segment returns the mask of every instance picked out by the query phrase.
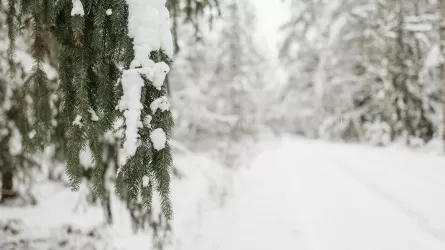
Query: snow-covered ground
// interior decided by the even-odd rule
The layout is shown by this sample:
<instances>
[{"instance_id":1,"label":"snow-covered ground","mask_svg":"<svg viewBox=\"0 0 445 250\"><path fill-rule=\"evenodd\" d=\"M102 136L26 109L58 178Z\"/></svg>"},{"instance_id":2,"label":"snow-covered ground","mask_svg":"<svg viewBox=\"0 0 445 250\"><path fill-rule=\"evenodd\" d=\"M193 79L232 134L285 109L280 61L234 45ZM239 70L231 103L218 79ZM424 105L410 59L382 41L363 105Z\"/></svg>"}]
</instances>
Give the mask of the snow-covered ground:
<instances>
[{"instance_id":1,"label":"snow-covered ground","mask_svg":"<svg viewBox=\"0 0 445 250\"><path fill-rule=\"evenodd\" d=\"M445 157L398 148L373 148L355 145L334 144L293 138L260 142L256 147L254 155L246 156L243 167L232 174L206 155L188 154L179 157L176 163L185 177L173 183L173 200L175 204L174 237L174 249L183 250L284 250L288 249L311 250L426 250L445 249ZM0 208L0 221L18 217L25 220L31 237L35 234L42 238L58 233L53 230L58 224L77 223L79 228L86 232L99 222L95 213L73 214L72 208L75 204L75 195L59 191L46 198L46 202L37 208L12 209ZM129 237L122 232L118 237L104 237L104 245L113 245L117 249L148 249L145 243L150 237ZM10 240L14 237L0 235L0 247L2 241Z\"/></svg>"},{"instance_id":2,"label":"snow-covered ground","mask_svg":"<svg viewBox=\"0 0 445 250\"><path fill-rule=\"evenodd\" d=\"M445 158L437 155L417 153L407 149L378 149L355 145L328 144L323 142L289 139L266 144L252 161L249 169L245 169L236 180L235 197L224 213L234 221L227 232L220 232L226 236L218 249L273 249L374 250L445 249Z\"/></svg>"}]
</instances>

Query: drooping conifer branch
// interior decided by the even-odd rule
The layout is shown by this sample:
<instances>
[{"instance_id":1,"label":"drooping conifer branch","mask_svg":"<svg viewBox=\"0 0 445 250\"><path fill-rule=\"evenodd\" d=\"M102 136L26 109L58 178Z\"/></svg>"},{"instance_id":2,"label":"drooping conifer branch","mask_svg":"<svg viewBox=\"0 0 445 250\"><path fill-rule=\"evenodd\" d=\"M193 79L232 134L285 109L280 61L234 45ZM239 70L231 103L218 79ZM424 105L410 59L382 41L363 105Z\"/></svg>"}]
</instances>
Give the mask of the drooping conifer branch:
<instances>
[{"instance_id":1,"label":"drooping conifer branch","mask_svg":"<svg viewBox=\"0 0 445 250\"><path fill-rule=\"evenodd\" d=\"M15 71L14 53L15 49L16 31L17 27L16 25L16 21L17 11L16 10L17 0L9 0L8 3L7 18L8 32L9 46L7 51L10 74L13 75Z\"/></svg>"},{"instance_id":2,"label":"drooping conifer branch","mask_svg":"<svg viewBox=\"0 0 445 250\"><path fill-rule=\"evenodd\" d=\"M31 109L34 116L30 129L33 133L32 148L39 149L51 140L51 134L56 133L63 138L64 155L67 163L67 172L73 190L77 190L86 171L81 162L80 155L88 151L91 157L89 167L93 168L91 177L96 195L103 196L105 189L104 146L106 134L111 133L124 148L131 134L135 140L128 145L134 144L135 150L129 154L122 154L123 150L116 150L122 164L116 182L116 191L125 200L142 204L150 210L154 191L160 194L163 213L168 218L173 217L170 198L170 174L172 163L172 154L168 142L171 135L173 121L167 98L166 74L168 73L172 55L178 51L177 34L178 24L185 20L194 23L205 7L217 5L217 1L161 0L145 1L119 0L8 0L7 20L10 44L8 55L12 70L16 32L27 28L32 36L32 55L35 62L32 74L26 81L27 90L25 94L31 97ZM134 32L130 30L129 25L134 19L130 3L140 3L154 13L159 13L160 20L146 19L141 28L151 24L153 28L142 35L148 37L149 49L142 51L135 49L148 44L139 44ZM120 109L119 104L125 94L123 82L125 72L137 72L133 76L140 84L140 107L133 120L137 124L131 124L129 114L135 110L126 106ZM58 80L57 89L50 84L44 65L50 55L54 59L48 40L53 38L57 41L58 63L52 65L57 65ZM56 113L50 99L54 94L61 103ZM168 9L171 13L174 40L171 36ZM149 39L160 39L161 47ZM129 133L130 125L137 129ZM129 82L127 88L136 82Z\"/></svg>"}]
</instances>

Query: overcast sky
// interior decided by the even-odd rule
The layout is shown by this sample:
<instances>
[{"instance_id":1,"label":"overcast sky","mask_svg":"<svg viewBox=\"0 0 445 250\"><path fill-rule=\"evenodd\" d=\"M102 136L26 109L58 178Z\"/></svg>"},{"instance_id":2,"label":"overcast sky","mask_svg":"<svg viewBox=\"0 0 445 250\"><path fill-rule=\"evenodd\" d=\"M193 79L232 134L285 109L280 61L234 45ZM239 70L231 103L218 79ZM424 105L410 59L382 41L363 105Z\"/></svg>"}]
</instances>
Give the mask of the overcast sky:
<instances>
[{"instance_id":1,"label":"overcast sky","mask_svg":"<svg viewBox=\"0 0 445 250\"><path fill-rule=\"evenodd\" d=\"M257 9L258 19L258 29L260 36L267 40L268 46L276 52L277 44L279 41L278 37L277 30L282 23L288 18L288 9L282 0L251 0Z\"/></svg>"}]
</instances>

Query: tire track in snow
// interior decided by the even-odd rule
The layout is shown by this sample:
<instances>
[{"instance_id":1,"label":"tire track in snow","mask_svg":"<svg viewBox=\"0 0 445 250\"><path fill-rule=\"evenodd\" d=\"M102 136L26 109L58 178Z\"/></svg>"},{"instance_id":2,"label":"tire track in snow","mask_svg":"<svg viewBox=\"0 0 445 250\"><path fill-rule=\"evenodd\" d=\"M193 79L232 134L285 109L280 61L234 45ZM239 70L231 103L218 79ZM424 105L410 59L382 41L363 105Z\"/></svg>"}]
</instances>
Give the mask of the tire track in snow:
<instances>
[{"instance_id":1,"label":"tire track in snow","mask_svg":"<svg viewBox=\"0 0 445 250\"><path fill-rule=\"evenodd\" d=\"M381 188L375 183L371 181L362 174L361 174L351 168L348 163L342 162L337 159L335 161L339 164L333 164L335 166L347 175L361 183L373 192L379 195L383 199L395 207L403 213L420 228L441 242L445 243L445 229L437 229L431 226L431 224L427 217L403 204L403 201L400 200L395 196Z\"/></svg>"},{"instance_id":2,"label":"tire track in snow","mask_svg":"<svg viewBox=\"0 0 445 250\"><path fill-rule=\"evenodd\" d=\"M431 182L439 183L445 186L445 168L442 168L436 163L440 161L445 163L443 156L431 155L418 152L412 149L400 148L401 149L391 148L369 147L369 146L349 144L333 144L329 146L334 150L337 158L340 156L345 159L349 158L353 155L359 156L362 161L367 163L367 165L378 166L384 165L385 166L391 166L391 169L396 169L405 173L409 172L416 175L416 178L420 177Z\"/></svg>"},{"instance_id":3,"label":"tire track in snow","mask_svg":"<svg viewBox=\"0 0 445 250\"><path fill-rule=\"evenodd\" d=\"M308 237L310 249L333 250L354 250L358 249L365 250L390 250L401 249L406 250L431 249L443 249L444 245L442 240L438 239L439 235L433 235L426 229L413 222L409 216L366 185L361 181L341 169L342 165L331 158L339 152L344 152L347 159L354 151L343 145L335 145L327 143L308 141L295 141L282 149L283 158L287 158L287 165L293 165L296 170L288 171L289 175L296 175L294 188L303 190L295 193L300 204L299 216L303 218L301 226L302 230ZM356 164L363 164L362 158L357 158ZM374 149L369 149L368 153L372 153ZM365 167L374 167L370 165Z\"/></svg>"},{"instance_id":4,"label":"tire track in snow","mask_svg":"<svg viewBox=\"0 0 445 250\"><path fill-rule=\"evenodd\" d=\"M296 140L276 143L264 150L251 161L253 167L242 171L242 178L238 178L236 194L218 221L232 220L225 227L224 233L214 241L216 245L211 249L251 250L270 250L274 249L289 250L413 250L425 249L432 250L441 249L445 246L440 233L432 232L422 220L426 219L419 213L419 219L414 219L416 211L406 210L403 203L398 205L400 197L386 194L388 190L378 186L376 191L373 183L364 176L366 180L362 182L360 172L357 177L346 169L349 165L332 159L338 152L344 152L344 157L353 152L347 148L326 143ZM360 157L355 163L364 164ZM365 166L365 169L373 168L373 164Z\"/></svg>"},{"instance_id":5,"label":"tire track in snow","mask_svg":"<svg viewBox=\"0 0 445 250\"><path fill-rule=\"evenodd\" d=\"M228 229L214 242L218 246L211 249L251 250L270 250L274 249L287 250L312 250L306 246L305 240L305 236L300 230L297 220L295 197L294 198L290 188L292 178L289 174L287 166L279 162L281 151L277 150L276 146L266 151L263 149L255 156L251 159L250 166L239 170L235 179L234 187L235 195L228 200L224 209L218 219L225 221L224 226Z\"/></svg>"}]
</instances>

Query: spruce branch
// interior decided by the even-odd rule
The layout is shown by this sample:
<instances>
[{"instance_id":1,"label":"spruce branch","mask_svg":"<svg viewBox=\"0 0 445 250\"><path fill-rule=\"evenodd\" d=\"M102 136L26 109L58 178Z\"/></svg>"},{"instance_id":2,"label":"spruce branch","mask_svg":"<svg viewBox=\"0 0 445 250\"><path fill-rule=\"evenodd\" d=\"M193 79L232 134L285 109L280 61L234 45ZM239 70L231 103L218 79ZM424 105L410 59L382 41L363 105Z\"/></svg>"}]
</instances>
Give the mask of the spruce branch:
<instances>
[{"instance_id":1,"label":"spruce branch","mask_svg":"<svg viewBox=\"0 0 445 250\"><path fill-rule=\"evenodd\" d=\"M7 50L8 62L11 76L15 74L15 66L14 55L15 51L16 29L16 17L17 9L16 11L17 0L9 0L8 3L7 20L8 30L9 46Z\"/></svg>"}]
</instances>

